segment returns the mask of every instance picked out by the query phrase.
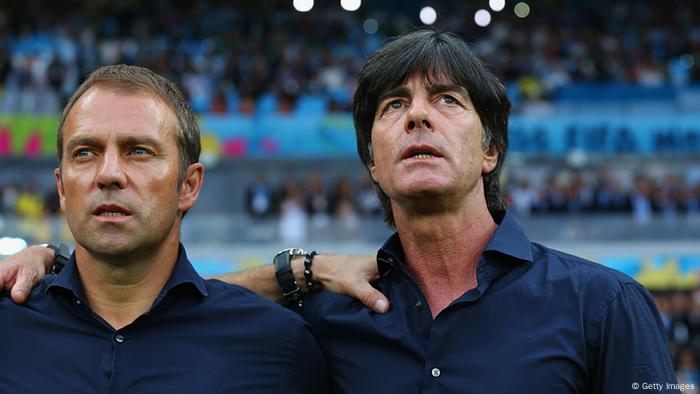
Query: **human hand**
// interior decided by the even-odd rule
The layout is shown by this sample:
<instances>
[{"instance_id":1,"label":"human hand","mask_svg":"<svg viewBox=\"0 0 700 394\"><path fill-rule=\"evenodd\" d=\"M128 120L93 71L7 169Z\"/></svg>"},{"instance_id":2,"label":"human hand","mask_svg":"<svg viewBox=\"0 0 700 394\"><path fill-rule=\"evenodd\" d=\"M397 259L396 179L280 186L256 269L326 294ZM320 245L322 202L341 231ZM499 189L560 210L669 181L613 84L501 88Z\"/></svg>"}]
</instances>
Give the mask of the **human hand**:
<instances>
[{"instance_id":1,"label":"human hand","mask_svg":"<svg viewBox=\"0 0 700 394\"><path fill-rule=\"evenodd\" d=\"M31 290L46 274L53 263L54 253L52 249L37 245L26 248L19 252L4 259L0 264L0 291L9 291L13 301L20 304L25 302Z\"/></svg>"},{"instance_id":2,"label":"human hand","mask_svg":"<svg viewBox=\"0 0 700 394\"><path fill-rule=\"evenodd\" d=\"M379 279L379 275L376 257L372 256L328 255L316 255L313 262L313 279L321 283L325 289L332 292L349 296L359 300L365 305L377 313L386 313L389 309L389 302L385 295L370 284Z\"/></svg>"}]
</instances>

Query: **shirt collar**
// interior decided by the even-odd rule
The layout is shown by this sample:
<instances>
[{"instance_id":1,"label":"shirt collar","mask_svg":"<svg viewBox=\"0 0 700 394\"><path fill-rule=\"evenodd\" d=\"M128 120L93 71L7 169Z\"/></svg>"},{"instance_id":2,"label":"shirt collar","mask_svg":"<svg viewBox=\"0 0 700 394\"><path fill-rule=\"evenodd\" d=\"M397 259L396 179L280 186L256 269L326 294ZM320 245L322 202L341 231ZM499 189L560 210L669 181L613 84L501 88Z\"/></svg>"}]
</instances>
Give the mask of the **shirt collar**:
<instances>
[{"instance_id":1,"label":"shirt collar","mask_svg":"<svg viewBox=\"0 0 700 394\"><path fill-rule=\"evenodd\" d=\"M196 272L187 257L186 252L182 244L180 244L179 248L177 261L172 273L153 305L161 301L170 290L182 284L190 284L202 295L207 297L208 293L204 279ZM73 253L68 262L58 275L57 274L52 283L47 286L46 291L54 287L66 289L81 297L84 297L83 288L75 264L75 253Z\"/></svg>"},{"instance_id":2,"label":"shirt collar","mask_svg":"<svg viewBox=\"0 0 700 394\"><path fill-rule=\"evenodd\" d=\"M513 214L506 211L497 229L484 249L484 253L489 252L496 252L513 257L517 259L529 262L533 262L533 258L531 250L531 243L529 239L525 234Z\"/></svg>"},{"instance_id":3,"label":"shirt collar","mask_svg":"<svg viewBox=\"0 0 700 394\"><path fill-rule=\"evenodd\" d=\"M185 249L181 243L179 246L178 260L172 274L166 283L159 297L159 299L171 289L179 285L188 283L194 286L202 296L207 296L208 293L204 279L197 273L187 257Z\"/></svg>"},{"instance_id":4,"label":"shirt collar","mask_svg":"<svg viewBox=\"0 0 700 394\"><path fill-rule=\"evenodd\" d=\"M64 288L83 298L84 294L81 282L80 282L76 266L75 265L75 251L71 255L69 260L60 272L46 288L45 291L46 292L53 288Z\"/></svg>"},{"instance_id":5,"label":"shirt collar","mask_svg":"<svg viewBox=\"0 0 700 394\"><path fill-rule=\"evenodd\" d=\"M483 253L490 253L494 252L510 256L522 261L533 262L532 252L530 248L531 242L522 230L515 217L512 213L505 211L499 225L485 248ZM399 262L403 262L405 257L398 233L395 232L383 245L379 250L377 254L377 258L380 275L382 277L390 271Z\"/></svg>"}]
</instances>

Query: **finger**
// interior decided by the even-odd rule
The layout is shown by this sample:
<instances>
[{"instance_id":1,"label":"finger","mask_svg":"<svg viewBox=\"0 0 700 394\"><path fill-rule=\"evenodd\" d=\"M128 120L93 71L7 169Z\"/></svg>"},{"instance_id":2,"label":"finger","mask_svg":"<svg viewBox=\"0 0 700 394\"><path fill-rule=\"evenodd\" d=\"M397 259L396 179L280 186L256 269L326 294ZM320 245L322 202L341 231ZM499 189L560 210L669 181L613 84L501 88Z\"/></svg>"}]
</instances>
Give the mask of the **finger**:
<instances>
[{"instance_id":1,"label":"finger","mask_svg":"<svg viewBox=\"0 0 700 394\"><path fill-rule=\"evenodd\" d=\"M16 281L12 287L11 292L11 297L13 301L19 304L24 303L28 297L31 290L38 282L38 276L35 272L30 269L20 269L17 275Z\"/></svg>"},{"instance_id":2,"label":"finger","mask_svg":"<svg viewBox=\"0 0 700 394\"><path fill-rule=\"evenodd\" d=\"M363 282L356 288L357 293L355 298L359 299L363 304L377 313L386 313L389 309L389 302L385 295L370 285L369 283Z\"/></svg>"},{"instance_id":3,"label":"finger","mask_svg":"<svg viewBox=\"0 0 700 394\"><path fill-rule=\"evenodd\" d=\"M7 286L5 282L6 282L6 275L4 267L1 263L0 266L0 293L3 291L7 290L11 290Z\"/></svg>"},{"instance_id":4,"label":"finger","mask_svg":"<svg viewBox=\"0 0 700 394\"><path fill-rule=\"evenodd\" d=\"M10 270L7 263L2 263L4 264L0 264L0 292L7 292L9 293L14 283L16 277L14 274L15 272Z\"/></svg>"},{"instance_id":5,"label":"finger","mask_svg":"<svg viewBox=\"0 0 700 394\"><path fill-rule=\"evenodd\" d=\"M16 284L12 287L11 294L11 298L15 303L20 304L24 303L27 299L28 289L24 288L21 287Z\"/></svg>"}]
</instances>

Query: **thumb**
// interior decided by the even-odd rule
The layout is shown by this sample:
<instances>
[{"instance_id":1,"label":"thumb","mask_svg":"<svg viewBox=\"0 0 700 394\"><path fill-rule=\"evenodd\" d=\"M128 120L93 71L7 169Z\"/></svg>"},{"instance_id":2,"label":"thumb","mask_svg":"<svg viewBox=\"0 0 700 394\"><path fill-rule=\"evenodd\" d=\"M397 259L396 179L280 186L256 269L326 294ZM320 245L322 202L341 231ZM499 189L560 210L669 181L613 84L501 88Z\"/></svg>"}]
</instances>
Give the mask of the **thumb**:
<instances>
[{"instance_id":1,"label":"thumb","mask_svg":"<svg viewBox=\"0 0 700 394\"><path fill-rule=\"evenodd\" d=\"M377 313L386 313L389 309L390 304L385 295L366 282L362 282L356 289L356 293L355 298L359 299L363 304Z\"/></svg>"}]
</instances>

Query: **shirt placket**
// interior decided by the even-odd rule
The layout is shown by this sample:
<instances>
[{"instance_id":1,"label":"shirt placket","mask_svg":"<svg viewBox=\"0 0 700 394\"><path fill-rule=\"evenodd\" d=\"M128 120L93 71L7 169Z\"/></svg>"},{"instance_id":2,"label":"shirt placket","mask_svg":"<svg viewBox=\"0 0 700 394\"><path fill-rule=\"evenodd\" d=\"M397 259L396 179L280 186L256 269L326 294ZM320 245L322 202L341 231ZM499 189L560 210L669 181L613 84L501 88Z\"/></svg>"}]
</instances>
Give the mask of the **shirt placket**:
<instances>
[{"instance_id":1,"label":"shirt placket","mask_svg":"<svg viewBox=\"0 0 700 394\"><path fill-rule=\"evenodd\" d=\"M433 320L427 301L415 282L401 266L402 273L411 284L415 300L415 307L421 329L420 332L427 335L426 341L427 345L425 361L423 368L423 376L421 394L437 394L447 392L459 391L459 388L451 387L445 383L446 380L457 383L458 379L451 379L449 375L450 367L447 363L448 355L440 354L437 349L444 349L445 347L442 343L446 339L435 333L445 333L450 331L443 326L450 325L450 309L455 308L457 304L462 304L460 308L469 307L465 303L470 304L482 297L497 272L490 269L482 257L477 269L477 287L470 290L453 302Z\"/></svg>"}]
</instances>

